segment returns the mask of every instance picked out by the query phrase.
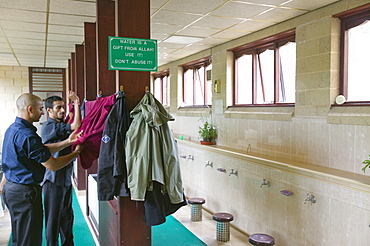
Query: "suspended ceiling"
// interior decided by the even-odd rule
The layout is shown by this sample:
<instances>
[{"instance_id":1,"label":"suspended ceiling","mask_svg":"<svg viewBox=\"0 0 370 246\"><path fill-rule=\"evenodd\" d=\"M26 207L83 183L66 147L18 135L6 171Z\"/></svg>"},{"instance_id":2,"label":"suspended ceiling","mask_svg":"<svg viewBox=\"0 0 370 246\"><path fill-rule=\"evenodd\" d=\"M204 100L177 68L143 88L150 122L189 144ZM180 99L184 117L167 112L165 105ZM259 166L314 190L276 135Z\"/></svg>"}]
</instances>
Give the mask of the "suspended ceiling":
<instances>
[{"instance_id":1,"label":"suspended ceiling","mask_svg":"<svg viewBox=\"0 0 370 246\"><path fill-rule=\"evenodd\" d=\"M256 31L338 1L339 0L151 0L151 39L158 40L158 64L162 65ZM71 53L75 51L75 44L82 44L84 40L84 22L96 22L96 0L0 0L0 65L40 67L67 67Z\"/></svg>"}]
</instances>

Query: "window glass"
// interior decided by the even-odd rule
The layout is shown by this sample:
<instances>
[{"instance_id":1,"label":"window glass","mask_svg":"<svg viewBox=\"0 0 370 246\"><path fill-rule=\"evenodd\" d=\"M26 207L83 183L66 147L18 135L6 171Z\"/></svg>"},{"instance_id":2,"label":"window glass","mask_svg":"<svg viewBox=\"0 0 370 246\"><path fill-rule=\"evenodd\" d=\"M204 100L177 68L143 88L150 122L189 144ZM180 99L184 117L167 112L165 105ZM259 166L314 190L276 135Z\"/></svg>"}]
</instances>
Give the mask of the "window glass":
<instances>
[{"instance_id":1,"label":"window glass","mask_svg":"<svg viewBox=\"0 0 370 246\"><path fill-rule=\"evenodd\" d=\"M252 55L244 55L237 59L236 62L236 79L239 83L236 83L235 94L235 100L236 104L252 104ZM245 81L242 84L241 81Z\"/></svg>"},{"instance_id":2,"label":"window glass","mask_svg":"<svg viewBox=\"0 0 370 246\"><path fill-rule=\"evenodd\" d=\"M366 21L366 22L360 25L354 27L347 30L348 67L348 82L347 101L370 101L369 91L370 89L370 68L368 60L370 56L370 21Z\"/></svg>"},{"instance_id":3,"label":"window glass","mask_svg":"<svg viewBox=\"0 0 370 246\"><path fill-rule=\"evenodd\" d=\"M290 30L281 34L238 47L233 50L235 58L235 71L234 94L234 105L260 105L288 103L292 105L295 101L295 86L296 64L296 56L295 31Z\"/></svg>"},{"instance_id":4,"label":"window glass","mask_svg":"<svg viewBox=\"0 0 370 246\"><path fill-rule=\"evenodd\" d=\"M211 76L212 65L210 62L210 58L203 58L203 59L189 63L183 66L184 71L183 78L183 96L184 106L198 106L211 105L212 101L212 81Z\"/></svg>"},{"instance_id":5,"label":"window glass","mask_svg":"<svg viewBox=\"0 0 370 246\"><path fill-rule=\"evenodd\" d=\"M270 103L274 103L274 50L267 50L257 55L256 60L257 58L257 69L256 67L257 72L256 77L257 77L256 84L257 91L255 103L259 104Z\"/></svg>"},{"instance_id":6,"label":"window glass","mask_svg":"<svg viewBox=\"0 0 370 246\"><path fill-rule=\"evenodd\" d=\"M295 87L296 65L296 43L290 42L285 45L279 48L280 63L279 65L280 69L279 84L279 103L295 103Z\"/></svg>"}]
</instances>

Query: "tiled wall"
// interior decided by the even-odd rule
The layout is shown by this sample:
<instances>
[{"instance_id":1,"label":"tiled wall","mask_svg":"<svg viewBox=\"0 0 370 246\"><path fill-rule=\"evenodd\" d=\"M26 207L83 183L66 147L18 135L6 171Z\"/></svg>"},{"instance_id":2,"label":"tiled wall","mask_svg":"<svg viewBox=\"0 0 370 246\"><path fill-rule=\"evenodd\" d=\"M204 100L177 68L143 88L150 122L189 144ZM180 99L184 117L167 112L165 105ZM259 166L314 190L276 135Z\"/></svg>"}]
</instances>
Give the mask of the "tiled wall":
<instances>
[{"instance_id":1,"label":"tiled wall","mask_svg":"<svg viewBox=\"0 0 370 246\"><path fill-rule=\"evenodd\" d=\"M14 120L17 114L16 103L16 99L23 93L29 92L28 67L6 66L0 65L0 99L1 115L2 119L0 125L0 140L1 138L0 147L0 151L2 148L2 143L3 135L8 127Z\"/></svg>"},{"instance_id":2,"label":"tiled wall","mask_svg":"<svg viewBox=\"0 0 370 246\"><path fill-rule=\"evenodd\" d=\"M261 158L250 158L246 155L235 152L217 150L217 148L201 146L197 143L180 140L178 142L180 156L186 156L180 159L184 190L187 197L203 197L207 202L202 206L212 213L221 212L227 212L235 215L231 225L248 234L259 233L266 233L272 235L276 241L276 246L319 246L346 245L367 246L370 241L369 227L370 221L370 206L369 185L332 175L322 173L318 170L308 169L304 166L294 166L298 163L282 163L265 160ZM315 196L316 202L305 201L308 193ZM279 192L283 190L294 192L292 196L285 196ZM262 185L264 179L270 182L270 186ZM193 156L195 160L187 159L189 155ZM234 174L237 170L238 175L231 174L233 168ZM205 163L212 162L212 167ZM225 173L217 170L226 169Z\"/></svg>"}]
</instances>

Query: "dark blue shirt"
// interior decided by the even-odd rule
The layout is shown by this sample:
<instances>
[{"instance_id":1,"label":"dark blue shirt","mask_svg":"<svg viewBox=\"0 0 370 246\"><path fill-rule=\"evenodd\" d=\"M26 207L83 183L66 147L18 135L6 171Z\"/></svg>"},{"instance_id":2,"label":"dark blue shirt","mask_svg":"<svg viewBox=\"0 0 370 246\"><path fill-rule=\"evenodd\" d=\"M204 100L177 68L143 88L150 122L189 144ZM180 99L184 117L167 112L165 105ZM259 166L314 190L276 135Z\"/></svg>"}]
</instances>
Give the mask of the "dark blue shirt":
<instances>
[{"instance_id":1,"label":"dark blue shirt","mask_svg":"<svg viewBox=\"0 0 370 246\"><path fill-rule=\"evenodd\" d=\"M47 144L50 143L55 143L59 142L68 138L71 133L71 125L66 123L62 121L58 122L52 118L49 117L47 121L42 125L41 135L43 143ZM71 162L66 166L56 171L52 171L46 168L46 170L42 184L47 180L48 180L60 186L68 186L72 185L71 177L73 168L73 163ZM53 154L55 158L66 155L71 153L71 146L69 146Z\"/></svg>"},{"instance_id":2,"label":"dark blue shirt","mask_svg":"<svg viewBox=\"0 0 370 246\"><path fill-rule=\"evenodd\" d=\"M49 149L44 145L42 143L40 136L36 135L37 128L32 124L22 118L16 117L15 122L9 126L5 133L2 152L2 164L6 179L14 183L29 184L35 185L40 183L43 179L45 168L41 163L46 162L51 156Z\"/></svg>"}]
</instances>

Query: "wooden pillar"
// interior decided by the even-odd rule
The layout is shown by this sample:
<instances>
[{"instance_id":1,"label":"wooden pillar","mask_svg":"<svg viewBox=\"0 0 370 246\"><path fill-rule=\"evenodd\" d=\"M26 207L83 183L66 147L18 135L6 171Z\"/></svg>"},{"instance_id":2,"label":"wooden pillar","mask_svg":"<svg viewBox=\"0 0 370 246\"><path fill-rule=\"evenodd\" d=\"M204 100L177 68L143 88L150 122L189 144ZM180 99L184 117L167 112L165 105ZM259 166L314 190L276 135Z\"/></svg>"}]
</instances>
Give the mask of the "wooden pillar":
<instances>
[{"instance_id":1,"label":"wooden pillar","mask_svg":"<svg viewBox=\"0 0 370 246\"><path fill-rule=\"evenodd\" d=\"M119 237L119 245L140 245L142 246L151 245L151 227L147 226L143 219L144 215L143 202L135 202L130 199L130 197L118 197L118 225L120 230ZM116 36L120 37L139 38L150 39L150 0L137 0L133 1L129 0L116 0ZM142 98L145 93L145 87L149 86L150 78L150 72L145 72L117 71L118 77L118 84L123 85L126 97L127 105L130 111L135 107Z\"/></svg>"},{"instance_id":2,"label":"wooden pillar","mask_svg":"<svg viewBox=\"0 0 370 246\"><path fill-rule=\"evenodd\" d=\"M97 53L96 44L96 23L90 23L84 22L84 35L85 33L84 40L85 38L84 47L84 55L85 53L84 60L85 68L84 70L85 74L84 79L85 77L85 99L89 101L94 100L98 94L97 83L97 64L96 51Z\"/></svg>"},{"instance_id":3,"label":"wooden pillar","mask_svg":"<svg viewBox=\"0 0 370 246\"><path fill-rule=\"evenodd\" d=\"M69 91L72 87L72 70L71 72L72 67L72 63L71 59L68 59L68 89ZM66 94L68 94L68 91L66 91ZM65 98L67 98L65 94L64 97Z\"/></svg>"},{"instance_id":4,"label":"wooden pillar","mask_svg":"<svg viewBox=\"0 0 370 246\"><path fill-rule=\"evenodd\" d=\"M75 90L75 84L76 78L75 71L76 57L74 52L72 53L71 54L71 63L70 72L71 76L70 79L69 90Z\"/></svg>"},{"instance_id":5,"label":"wooden pillar","mask_svg":"<svg viewBox=\"0 0 370 246\"><path fill-rule=\"evenodd\" d=\"M116 30L117 28L116 36L120 37L137 38L150 39L150 0L137 0L133 1L127 0L116 0ZM133 109L142 98L145 92L145 87L150 85L150 72L126 71L118 71L118 84L124 86L127 104L130 110Z\"/></svg>"},{"instance_id":6,"label":"wooden pillar","mask_svg":"<svg viewBox=\"0 0 370 246\"><path fill-rule=\"evenodd\" d=\"M97 45L97 63L98 75L97 82L98 90L102 92L102 95L106 96L114 94L117 90L118 86L116 84L116 72L113 70L108 70L108 36L115 36L115 2L110 0L97 0L97 21L96 25Z\"/></svg>"},{"instance_id":7,"label":"wooden pillar","mask_svg":"<svg viewBox=\"0 0 370 246\"><path fill-rule=\"evenodd\" d=\"M76 53L75 58L75 79L74 90L80 99L81 100L85 99L84 91L85 93L84 84L84 46L82 45L75 45L75 49ZM86 173L85 169L83 169L80 163L80 159L78 157L77 162L77 173L75 173L75 183L76 185L78 190L85 190L86 188Z\"/></svg>"},{"instance_id":8,"label":"wooden pillar","mask_svg":"<svg viewBox=\"0 0 370 246\"><path fill-rule=\"evenodd\" d=\"M75 44L76 50L76 80L75 91L76 93L82 101L85 97L85 90L84 85L85 81L84 76L85 72L84 61L84 45L81 45L77 44L76 46Z\"/></svg>"}]
</instances>

